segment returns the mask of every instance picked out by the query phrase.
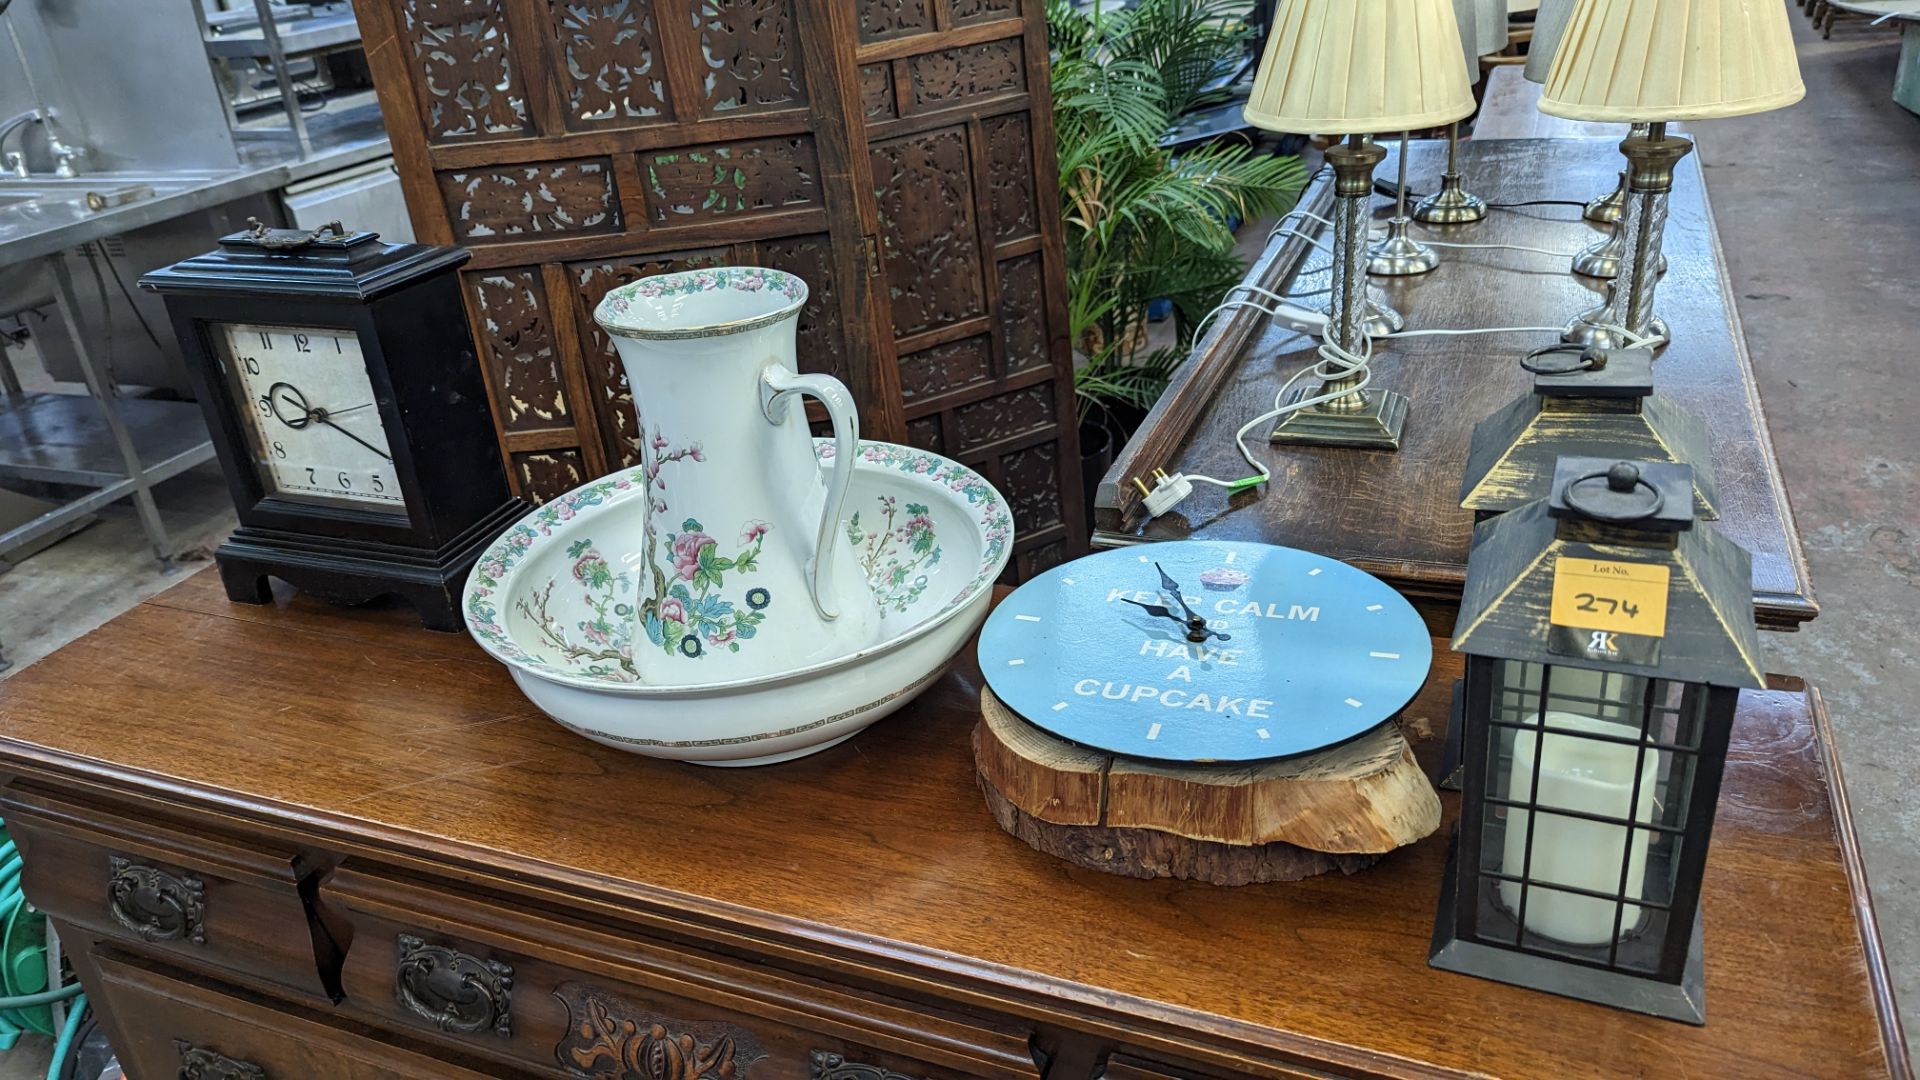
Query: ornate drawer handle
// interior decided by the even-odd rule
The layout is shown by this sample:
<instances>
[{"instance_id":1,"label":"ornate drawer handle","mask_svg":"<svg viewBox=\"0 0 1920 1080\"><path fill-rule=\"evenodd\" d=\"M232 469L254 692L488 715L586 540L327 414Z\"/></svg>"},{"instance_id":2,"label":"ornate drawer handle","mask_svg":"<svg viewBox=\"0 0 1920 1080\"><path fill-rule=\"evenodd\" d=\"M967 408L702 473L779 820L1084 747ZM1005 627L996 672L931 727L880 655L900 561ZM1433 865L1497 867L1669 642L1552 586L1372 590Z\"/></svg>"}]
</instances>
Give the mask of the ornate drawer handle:
<instances>
[{"instance_id":1,"label":"ornate drawer handle","mask_svg":"<svg viewBox=\"0 0 1920 1080\"><path fill-rule=\"evenodd\" d=\"M228 1057L212 1050L195 1046L184 1040L173 1040L180 1056L179 1080L268 1080L268 1075L264 1069L253 1063Z\"/></svg>"},{"instance_id":2,"label":"ornate drawer handle","mask_svg":"<svg viewBox=\"0 0 1920 1080\"><path fill-rule=\"evenodd\" d=\"M193 875L176 876L120 856L111 856L110 861L111 875L108 885L109 911L114 921L147 942L185 941L198 945L206 944L204 924L206 901L204 881Z\"/></svg>"},{"instance_id":3,"label":"ornate drawer handle","mask_svg":"<svg viewBox=\"0 0 1920 1080\"><path fill-rule=\"evenodd\" d=\"M809 1066L809 1080L918 1080L913 1077L877 1066L847 1062L841 1054L822 1050L815 1050L810 1053Z\"/></svg>"},{"instance_id":4,"label":"ornate drawer handle","mask_svg":"<svg viewBox=\"0 0 1920 1080\"><path fill-rule=\"evenodd\" d=\"M411 934L397 935L396 998L407 1010L444 1031L459 1034L472 1034L490 1031L502 1038L511 1038L510 1008L513 968L497 960L482 960L443 946L430 944Z\"/></svg>"}]
</instances>

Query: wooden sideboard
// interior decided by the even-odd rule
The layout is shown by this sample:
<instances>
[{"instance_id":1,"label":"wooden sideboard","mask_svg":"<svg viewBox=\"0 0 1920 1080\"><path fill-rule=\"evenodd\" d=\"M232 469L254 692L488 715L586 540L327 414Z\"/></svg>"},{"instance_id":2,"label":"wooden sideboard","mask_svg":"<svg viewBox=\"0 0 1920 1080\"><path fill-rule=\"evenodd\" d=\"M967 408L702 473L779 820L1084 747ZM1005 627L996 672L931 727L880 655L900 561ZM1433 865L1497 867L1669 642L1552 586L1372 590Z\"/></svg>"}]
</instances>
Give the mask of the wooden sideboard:
<instances>
[{"instance_id":1,"label":"wooden sideboard","mask_svg":"<svg viewBox=\"0 0 1920 1080\"><path fill-rule=\"evenodd\" d=\"M1377 343L1373 368L1377 383L1411 398L1404 440L1398 452L1268 445L1262 431L1247 440L1275 476L1270 484L1238 494L1205 485L1169 514L1146 521L1132 478L1151 478L1155 468L1234 480L1251 472L1233 443L1236 430L1268 409L1285 378L1312 361L1316 341L1245 309L1219 320L1103 480L1096 497L1095 543L1104 545L1187 538L1257 541L1306 548L1352 563L1385 579L1421 607L1437 634L1450 632L1464 580L1474 515L1459 506L1459 486L1474 425L1531 389L1531 377L1517 363L1529 349L1558 340L1554 333L1388 339ZM1711 432L1723 516L1713 525L1753 556L1755 615L1763 629L1792 630L1819 612L1750 365L1697 155L1690 155L1679 167L1663 244L1670 266L1658 289L1656 307L1676 336L1653 367L1658 391L1700 418ZM1441 266L1421 277L1373 278L1373 292L1405 314L1409 330L1487 327L1558 327L1603 299L1602 283L1571 275L1568 258L1518 251L1441 249ZM1479 139L1462 145L1462 168L1472 190L1495 203L1591 198L1613 188L1622 162L1615 139ZM1478 224L1415 232L1428 239L1576 252L1601 236L1572 206L1495 212ZM1271 244L1246 279L1318 307L1326 304L1328 258L1295 239ZM1411 188L1430 191L1444 162L1444 143L1417 142L1409 158ZM1303 195L1304 208L1326 214L1331 184L1321 179ZM1394 176L1391 157L1376 175Z\"/></svg>"},{"instance_id":2,"label":"wooden sideboard","mask_svg":"<svg viewBox=\"0 0 1920 1080\"><path fill-rule=\"evenodd\" d=\"M25 851L25 893L54 919L132 1077L633 1077L654 1080L1277 1077L1911 1076L1819 695L1789 680L1743 698L1705 888L1707 1026L1694 1028L1436 971L1425 962L1450 826L1359 874L1237 889L1113 877L1063 864L1000 832L978 792L967 740L978 713L979 671L967 657L907 709L843 745L798 762L739 771L630 757L574 737L540 716L467 638L421 632L404 611L338 610L283 593L271 607L231 606L206 573L161 594L0 685L0 812ZM1459 660L1440 648L1432 680L1402 720L1431 771Z\"/></svg>"}]
</instances>

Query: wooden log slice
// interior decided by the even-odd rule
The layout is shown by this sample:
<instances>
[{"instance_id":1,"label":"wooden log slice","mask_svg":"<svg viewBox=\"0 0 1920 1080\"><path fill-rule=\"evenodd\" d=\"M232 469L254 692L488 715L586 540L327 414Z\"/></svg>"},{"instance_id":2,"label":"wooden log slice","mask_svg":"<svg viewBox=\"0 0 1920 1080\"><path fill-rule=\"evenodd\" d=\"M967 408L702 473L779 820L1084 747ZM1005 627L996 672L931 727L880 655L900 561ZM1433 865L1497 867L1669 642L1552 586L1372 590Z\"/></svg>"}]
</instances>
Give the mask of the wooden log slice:
<instances>
[{"instance_id":1,"label":"wooden log slice","mask_svg":"<svg viewBox=\"0 0 1920 1080\"><path fill-rule=\"evenodd\" d=\"M1083 866L1138 877L1172 877L1229 884L1295 880L1337 869L1347 874L1369 866L1385 853L1431 834L1440 823L1441 803L1396 725L1390 723L1344 745L1290 760L1247 766L1179 766L1145 763L1080 746L1044 732L1012 712L983 687L981 720L973 735L976 763L989 807L1002 827L1038 849Z\"/></svg>"}]
</instances>

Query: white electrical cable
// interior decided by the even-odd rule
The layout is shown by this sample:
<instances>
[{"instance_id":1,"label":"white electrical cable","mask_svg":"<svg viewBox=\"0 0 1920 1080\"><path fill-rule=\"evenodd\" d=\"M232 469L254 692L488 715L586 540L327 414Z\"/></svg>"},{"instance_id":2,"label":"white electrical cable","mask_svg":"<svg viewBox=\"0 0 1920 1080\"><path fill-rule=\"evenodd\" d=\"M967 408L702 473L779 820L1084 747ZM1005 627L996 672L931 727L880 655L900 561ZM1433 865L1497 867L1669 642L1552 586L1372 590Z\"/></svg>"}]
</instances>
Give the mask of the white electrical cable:
<instances>
[{"instance_id":1,"label":"white electrical cable","mask_svg":"<svg viewBox=\"0 0 1920 1080\"><path fill-rule=\"evenodd\" d=\"M1577 258L1580 253L1569 253L1521 245L1461 243L1424 239L1419 242L1433 247L1459 249L1507 250L1534 253L1565 259Z\"/></svg>"},{"instance_id":2,"label":"white electrical cable","mask_svg":"<svg viewBox=\"0 0 1920 1080\"><path fill-rule=\"evenodd\" d=\"M1276 390L1273 408L1249 420L1235 433L1235 446L1265 484L1273 476L1267 464L1254 456L1244 439L1255 428L1300 410L1365 390L1371 379L1370 368L1374 335L1363 335L1364 350L1357 356L1324 339L1316 350L1319 360L1298 370ZM1385 336L1395 338L1434 336L1466 336L1512 333L1563 333L1563 327L1496 327L1484 328L1404 330ZM1331 393L1315 395L1289 402L1285 399L1293 387L1310 373L1325 382L1357 374L1361 377L1355 386ZM1227 300L1208 313L1197 326L1194 341L1202 341L1206 325L1223 310L1251 307L1270 317L1281 317L1281 311L1250 300ZM1186 480L1238 491L1247 485L1245 481L1227 481L1206 475L1185 474ZM1611 328L1627 336L1628 347L1644 347L1657 341L1656 337L1634 335L1618 327ZM1281 306L1290 306L1284 296L1255 285L1243 284L1235 288L1255 292L1278 301Z\"/></svg>"}]
</instances>

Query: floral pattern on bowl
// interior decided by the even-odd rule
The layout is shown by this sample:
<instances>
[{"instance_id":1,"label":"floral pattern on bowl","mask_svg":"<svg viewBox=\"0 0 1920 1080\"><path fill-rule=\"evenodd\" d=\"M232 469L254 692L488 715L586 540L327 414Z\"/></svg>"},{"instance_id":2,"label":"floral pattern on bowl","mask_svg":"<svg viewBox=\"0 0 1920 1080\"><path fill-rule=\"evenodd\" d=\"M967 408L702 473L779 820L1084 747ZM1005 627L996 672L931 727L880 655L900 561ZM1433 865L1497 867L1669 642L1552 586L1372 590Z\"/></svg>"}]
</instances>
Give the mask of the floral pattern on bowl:
<instances>
[{"instance_id":1,"label":"floral pattern on bowl","mask_svg":"<svg viewBox=\"0 0 1920 1080\"><path fill-rule=\"evenodd\" d=\"M661 607L661 639L654 639L654 624L641 621L634 576L645 564L636 556L622 557L607 524L621 519L608 516L630 503L635 531L650 487L643 466L596 480L545 504L513 526L483 553L471 574L463 607L471 634L491 654L517 671L574 687L623 688L649 694L708 691L728 684L640 685L631 660L634 647L665 647L667 617L672 611L690 628L703 617L697 607L703 594L673 582ZM862 652L815 666L823 670L899 644L941 621L988 589L1004 565L1014 530L1010 513L1000 494L977 473L940 456L896 444L862 441L853 495L864 507L879 507L885 530L870 532L854 525L857 513L842 523L849 538L857 531L876 545L855 544L877 603L899 618L888 638ZM727 612L707 611L716 627L701 627L696 640L709 648L706 629L716 629L723 616L730 618L733 637L719 643L723 647L751 634L741 635L740 615L754 616L774 600L763 587L745 589ZM971 519L973 539L964 546L967 564L956 565L946 537L935 539L940 516L948 514L949 527ZM702 574L701 554L718 551L716 542L691 520L669 542L691 535L701 539L689 565ZM833 441L815 439L815 451L821 461L833 459ZM742 531L742 545L758 543L751 526ZM740 557L718 573L740 570ZM531 580L522 580L531 564L539 563ZM597 519L572 525L583 514ZM573 535L592 525L593 535ZM565 543L563 560L554 541Z\"/></svg>"},{"instance_id":2,"label":"floral pattern on bowl","mask_svg":"<svg viewBox=\"0 0 1920 1080\"><path fill-rule=\"evenodd\" d=\"M943 552L935 541L935 527L925 503L908 502L905 506L906 520L895 522L901 509L898 496L878 496L880 523L863 526L858 510L846 522L847 540L860 552L860 561L884 617L889 613L905 613L931 583L927 572L938 566Z\"/></svg>"}]
</instances>

